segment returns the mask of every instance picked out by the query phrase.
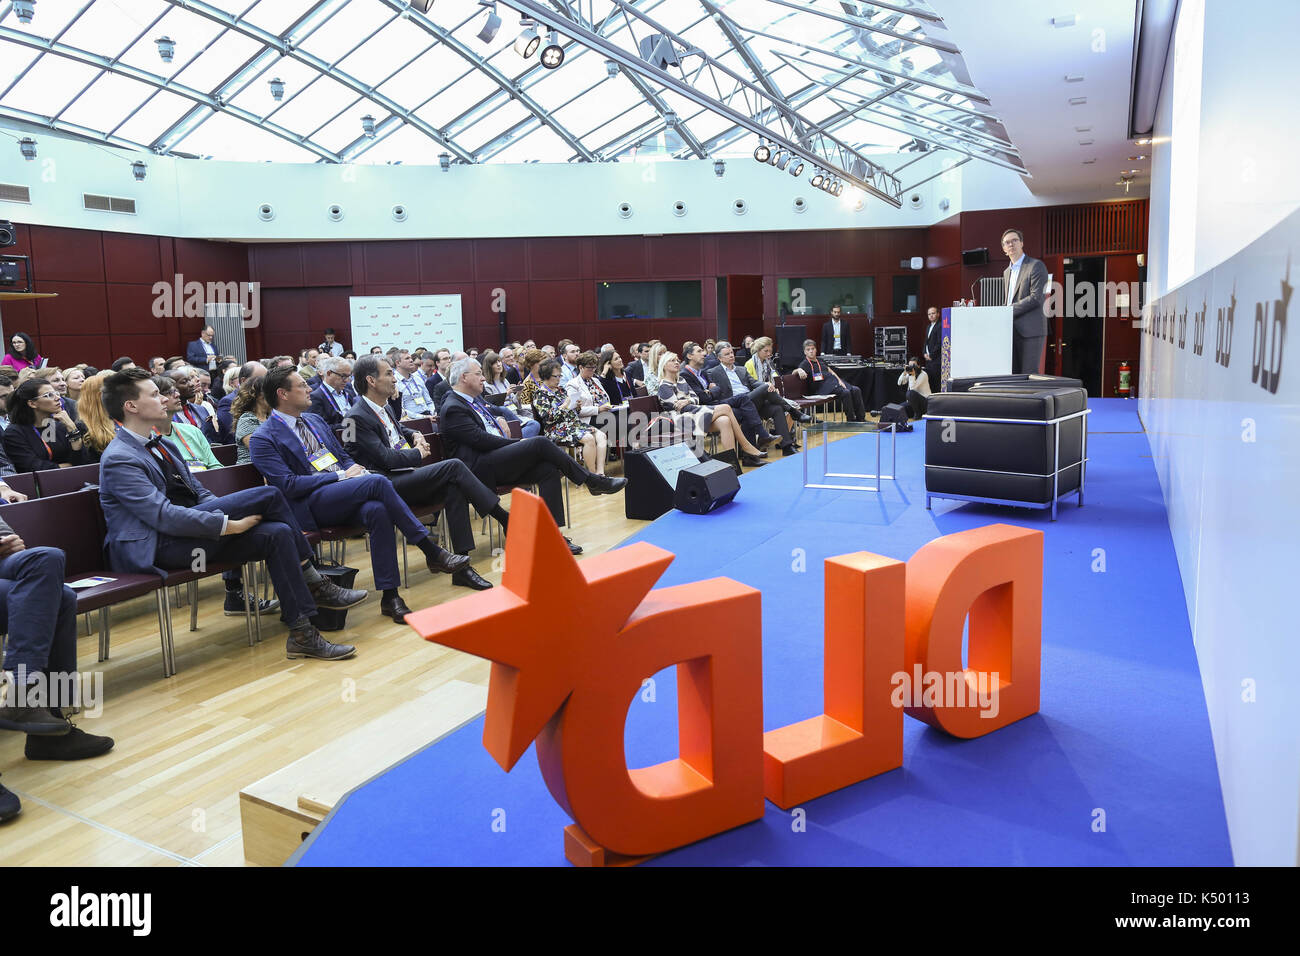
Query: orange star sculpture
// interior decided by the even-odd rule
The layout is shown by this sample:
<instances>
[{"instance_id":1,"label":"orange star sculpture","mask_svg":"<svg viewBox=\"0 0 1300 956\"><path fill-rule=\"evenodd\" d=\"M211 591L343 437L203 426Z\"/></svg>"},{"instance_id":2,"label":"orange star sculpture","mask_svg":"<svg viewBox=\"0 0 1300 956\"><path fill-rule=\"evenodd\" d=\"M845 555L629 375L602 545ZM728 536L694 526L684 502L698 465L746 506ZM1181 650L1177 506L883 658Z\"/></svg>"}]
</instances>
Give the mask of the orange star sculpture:
<instances>
[{"instance_id":1,"label":"orange star sculpture","mask_svg":"<svg viewBox=\"0 0 1300 956\"><path fill-rule=\"evenodd\" d=\"M651 591L674 555L644 542L576 562L539 497L515 491L501 586L409 615L406 622L424 638L492 661L483 745L508 772L535 739L542 776L554 798L576 822L566 829L565 852L571 861L583 865L628 863L690 843L761 817L764 811L760 594L725 577ZM624 748L624 725L628 707L647 677L674 663L677 667L679 757L651 767L627 769ZM562 626L561 617L578 618L579 626Z\"/></svg>"}]
</instances>

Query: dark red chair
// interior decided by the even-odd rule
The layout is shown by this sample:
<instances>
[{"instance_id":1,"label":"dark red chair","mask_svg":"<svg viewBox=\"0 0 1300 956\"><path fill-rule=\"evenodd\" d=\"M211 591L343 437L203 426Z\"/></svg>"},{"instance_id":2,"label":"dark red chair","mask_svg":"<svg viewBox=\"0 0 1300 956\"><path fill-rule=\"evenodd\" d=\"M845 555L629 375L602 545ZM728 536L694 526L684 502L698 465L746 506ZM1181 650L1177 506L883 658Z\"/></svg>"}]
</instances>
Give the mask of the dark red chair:
<instances>
[{"instance_id":1,"label":"dark red chair","mask_svg":"<svg viewBox=\"0 0 1300 956\"><path fill-rule=\"evenodd\" d=\"M0 515L21 536L28 547L46 546L61 549L66 556L65 582L98 576L114 578L111 582L77 590L77 614L100 611L99 661L107 660L109 655L111 606L155 592L165 677L175 672L170 615L163 579L153 574L129 574L107 570L103 546L107 533L97 491L87 490L0 507Z\"/></svg>"},{"instance_id":2,"label":"dark red chair","mask_svg":"<svg viewBox=\"0 0 1300 956\"><path fill-rule=\"evenodd\" d=\"M782 376L778 380L779 390L782 395L789 400L794 402L802 409L810 409L815 422L818 409L836 400L833 395L823 395L809 396L805 394L805 381L793 372Z\"/></svg>"},{"instance_id":3,"label":"dark red chair","mask_svg":"<svg viewBox=\"0 0 1300 956\"><path fill-rule=\"evenodd\" d=\"M99 480L99 466L97 463L66 468L49 469L33 473L39 493L41 498L81 491L86 484L98 486Z\"/></svg>"},{"instance_id":4,"label":"dark red chair","mask_svg":"<svg viewBox=\"0 0 1300 956\"><path fill-rule=\"evenodd\" d=\"M39 493L33 472L15 474L2 479L11 489L28 497L29 499L39 497Z\"/></svg>"},{"instance_id":5,"label":"dark red chair","mask_svg":"<svg viewBox=\"0 0 1300 956\"><path fill-rule=\"evenodd\" d=\"M216 460L224 467L230 467L236 465L238 457L238 446L234 444L220 444L216 445L212 445L211 449Z\"/></svg>"}]
</instances>

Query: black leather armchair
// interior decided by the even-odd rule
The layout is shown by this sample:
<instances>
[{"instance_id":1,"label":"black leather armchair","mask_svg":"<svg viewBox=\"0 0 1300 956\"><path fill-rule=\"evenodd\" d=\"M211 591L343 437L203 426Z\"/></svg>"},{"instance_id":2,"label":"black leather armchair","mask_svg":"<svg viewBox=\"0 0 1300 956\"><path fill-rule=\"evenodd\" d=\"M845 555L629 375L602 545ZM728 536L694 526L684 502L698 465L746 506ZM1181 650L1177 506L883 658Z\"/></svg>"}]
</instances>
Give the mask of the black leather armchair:
<instances>
[{"instance_id":1,"label":"black leather armchair","mask_svg":"<svg viewBox=\"0 0 1300 956\"><path fill-rule=\"evenodd\" d=\"M1086 466L1086 440L1087 392L1081 387L1036 387L1027 382L1001 385L983 379L966 390L931 395L926 420L925 474L927 510L935 497L1049 509L1055 521L1058 498L1074 493L1082 506Z\"/></svg>"}]
</instances>

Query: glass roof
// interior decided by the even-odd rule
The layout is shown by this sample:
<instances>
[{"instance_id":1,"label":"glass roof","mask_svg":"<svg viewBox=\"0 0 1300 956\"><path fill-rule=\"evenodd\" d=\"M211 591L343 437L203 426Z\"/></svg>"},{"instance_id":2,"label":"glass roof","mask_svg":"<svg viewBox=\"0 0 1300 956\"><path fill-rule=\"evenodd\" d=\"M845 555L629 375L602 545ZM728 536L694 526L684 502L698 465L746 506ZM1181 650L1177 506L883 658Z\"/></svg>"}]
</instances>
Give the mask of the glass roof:
<instances>
[{"instance_id":1,"label":"glass roof","mask_svg":"<svg viewBox=\"0 0 1300 956\"><path fill-rule=\"evenodd\" d=\"M477 0L436 0L426 13L405 0L38 0L30 23L21 23L11 3L0 13L0 116L162 154L249 161L433 163L445 152L456 162L573 162L743 156L752 153L762 135L783 150L870 182L876 167L861 154L942 149L1019 170L1022 165L1002 126L973 87L940 19L920 0L868 3L839 0ZM555 70L515 52L515 39L533 25L546 45L552 28L565 56ZM479 39L492 13L501 19L494 37Z\"/></svg>"}]
</instances>

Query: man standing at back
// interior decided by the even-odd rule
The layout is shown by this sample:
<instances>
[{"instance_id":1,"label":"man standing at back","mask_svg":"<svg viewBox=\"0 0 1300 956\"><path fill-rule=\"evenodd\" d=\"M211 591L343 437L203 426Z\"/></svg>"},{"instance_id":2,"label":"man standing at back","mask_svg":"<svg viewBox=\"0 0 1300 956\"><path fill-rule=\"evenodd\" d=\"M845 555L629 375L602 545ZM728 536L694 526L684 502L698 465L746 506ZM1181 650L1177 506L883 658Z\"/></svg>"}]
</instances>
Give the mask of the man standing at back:
<instances>
[{"instance_id":1,"label":"man standing at back","mask_svg":"<svg viewBox=\"0 0 1300 956\"><path fill-rule=\"evenodd\" d=\"M1007 229L1002 236L1002 247L1010 263L1003 276L1006 295L1005 304L1011 306L1013 311L1013 339L1012 372L1016 374L1031 374L1040 372L1048 331L1048 322L1043 308L1048 278L1046 266L1042 261L1027 256L1024 252L1023 233L1017 229Z\"/></svg>"},{"instance_id":2,"label":"man standing at back","mask_svg":"<svg viewBox=\"0 0 1300 956\"><path fill-rule=\"evenodd\" d=\"M207 369L211 372L215 370L218 354L214 345L215 329L209 325L204 327L199 339L188 344L186 351L186 362L193 367Z\"/></svg>"}]
</instances>

